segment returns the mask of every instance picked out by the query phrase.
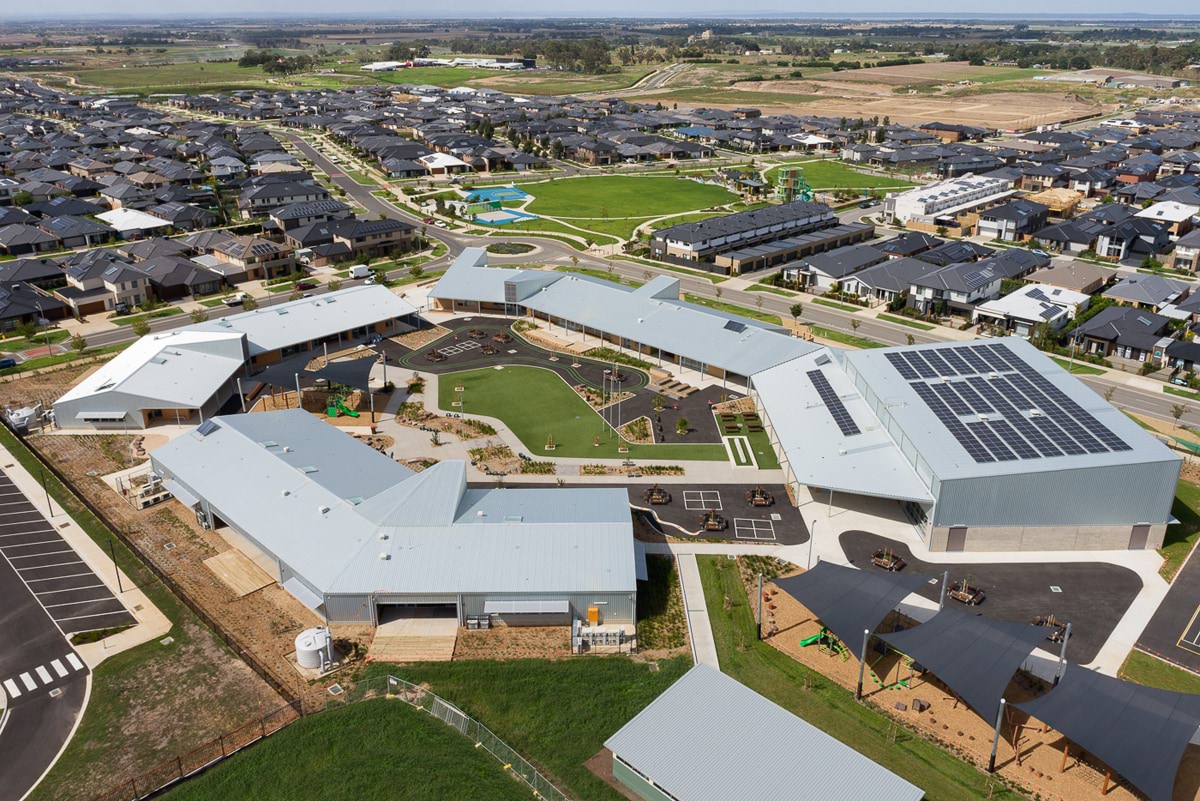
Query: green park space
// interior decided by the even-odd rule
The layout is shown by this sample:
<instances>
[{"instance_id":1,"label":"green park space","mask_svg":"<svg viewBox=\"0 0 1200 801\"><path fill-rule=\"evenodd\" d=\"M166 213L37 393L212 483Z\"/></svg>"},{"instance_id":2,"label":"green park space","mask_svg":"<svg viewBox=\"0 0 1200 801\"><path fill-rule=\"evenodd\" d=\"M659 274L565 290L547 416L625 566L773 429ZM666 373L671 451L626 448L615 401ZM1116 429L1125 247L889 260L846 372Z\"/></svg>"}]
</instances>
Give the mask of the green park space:
<instances>
[{"instance_id":1,"label":"green park space","mask_svg":"<svg viewBox=\"0 0 1200 801\"><path fill-rule=\"evenodd\" d=\"M1177 485L1175 497L1172 508L1172 515L1180 522L1168 526L1159 554L1165 559L1160 569L1160 574L1169 582L1183 565L1195 544L1200 531L1200 485L1180 480Z\"/></svg>"},{"instance_id":2,"label":"green park space","mask_svg":"<svg viewBox=\"0 0 1200 801\"><path fill-rule=\"evenodd\" d=\"M1120 677L1143 685L1181 693L1200 694L1200 676L1170 664L1146 653L1135 649L1130 652L1118 673Z\"/></svg>"},{"instance_id":3,"label":"green park space","mask_svg":"<svg viewBox=\"0 0 1200 801\"><path fill-rule=\"evenodd\" d=\"M70 337L70 333L64 329L54 328L49 330L39 332L29 337L24 337L17 335L0 340L0 351L11 353L44 346L48 340L52 344L62 343Z\"/></svg>"},{"instance_id":4,"label":"green park space","mask_svg":"<svg viewBox=\"0 0 1200 801\"><path fill-rule=\"evenodd\" d=\"M519 438L529 455L574 458L663 460L697 460L722 461L728 458L722 445L715 443L680 444L628 444L628 454L617 451L621 440L611 435L612 430L602 417L553 371L536 367L506 366L443 375L439 381L439 406L446 411L461 411L467 416L485 416L500 420ZM461 407L452 406L461 394L455 391L456 386L464 387ZM548 451L546 447L549 437L553 437L554 450Z\"/></svg>"},{"instance_id":5,"label":"green park space","mask_svg":"<svg viewBox=\"0 0 1200 801\"><path fill-rule=\"evenodd\" d=\"M508 774L500 762L443 722L402 702L377 698L306 717L166 794L168 801L212 801L250 797L260 801L288 801L299 798L386 798L392 801L438 801L451 798L484 798L496 801L518 801L529 798L529 788Z\"/></svg>"},{"instance_id":6,"label":"green park space","mask_svg":"<svg viewBox=\"0 0 1200 801\"><path fill-rule=\"evenodd\" d=\"M585 230L629 239L636 227L652 219L665 215L697 211L734 202L738 197L722 187L674 177L590 176L522 185L518 187L535 197L526 209L531 213L550 216ZM538 221L530 221L534 229Z\"/></svg>"},{"instance_id":7,"label":"green park space","mask_svg":"<svg viewBox=\"0 0 1200 801\"><path fill-rule=\"evenodd\" d=\"M814 190L845 188L857 189L874 188L906 188L916 185L912 181L880 175L859 172L839 161L831 160L815 160L791 165L801 169L805 178ZM768 182L772 182L776 179L777 171L784 167L780 166L768 169L765 174Z\"/></svg>"},{"instance_id":8,"label":"green park space","mask_svg":"<svg viewBox=\"0 0 1200 801\"><path fill-rule=\"evenodd\" d=\"M933 330L935 326L917 321L906 317L880 313L877 317L878 319L916 329L926 331Z\"/></svg>"}]
</instances>

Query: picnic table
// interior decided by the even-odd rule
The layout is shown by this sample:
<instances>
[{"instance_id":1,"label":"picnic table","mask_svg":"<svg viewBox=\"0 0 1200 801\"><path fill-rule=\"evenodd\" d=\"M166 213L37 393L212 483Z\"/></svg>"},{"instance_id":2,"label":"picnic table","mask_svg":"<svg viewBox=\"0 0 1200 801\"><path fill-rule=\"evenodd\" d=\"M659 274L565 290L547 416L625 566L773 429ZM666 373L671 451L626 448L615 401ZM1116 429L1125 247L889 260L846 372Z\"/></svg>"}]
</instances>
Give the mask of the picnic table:
<instances>
[{"instance_id":1,"label":"picnic table","mask_svg":"<svg viewBox=\"0 0 1200 801\"><path fill-rule=\"evenodd\" d=\"M727 521L715 511L710 510L702 516L702 527L704 531L724 531L728 526Z\"/></svg>"},{"instance_id":2,"label":"picnic table","mask_svg":"<svg viewBox=\"0 0 1200 801\"><path fill-rule=\"evenodd\" d=\"M746 493L746 499L749 504L755 507L768 507L774 504L774 499L772 494L760 486L758 486Z\"/></svg>"},{"instance_id":3,"label":"picnic table","mask_svg":"<svg viewBox=\"0 0 1200 801\"><path fill-rule=\"evenodd\" d=\"M512 337L508 333L504 332L499 332L494 334L492 338L494 342L504 344L508 343L512 341Z\"/></svg>"},{"instance_id":4,"label":"picnic table","mask_svg":"<svg viewBox=\"0 0 1200 801\"><path fill-rule=\"evenodd\" d=\"M447 356L439 351L431 350L424 355L430 362L443 362L447 360Z\"/></svg>"},{"instance_id":5,"label":"picnic table","mask_svg":"<svg viewBox=\"0 0 1200 801\"><path fill-rule=\"evenodd\" d=\"M642 492L643 496L646 501L652 505L665 505L671 502L671 494L656 484Z\"/></svg>"},{"instance_id":6,"label":"picnic table","mask_svg":"<svg viewBox=\"0 0 1200 801\"><path fill-rule=\"evenodd\" d=\"M900 572L906 565L906 561L888 549L875 550L871 557L871 562L875 565L891 572Z\"/></svg>"},{"instance_id":7,"label":"picnic table","mask_svg":"<svg viewBox=\"0 0 1200 801\"><path fill-rule=\"evenodd\" d=\"M965 579L961 581L957 581L950 585L948 592L949 597L955 600L970 606L975 606L980 604L984 601L986 597L983 591L973 585L969 584Z\"/></svg>"}]
</instances>

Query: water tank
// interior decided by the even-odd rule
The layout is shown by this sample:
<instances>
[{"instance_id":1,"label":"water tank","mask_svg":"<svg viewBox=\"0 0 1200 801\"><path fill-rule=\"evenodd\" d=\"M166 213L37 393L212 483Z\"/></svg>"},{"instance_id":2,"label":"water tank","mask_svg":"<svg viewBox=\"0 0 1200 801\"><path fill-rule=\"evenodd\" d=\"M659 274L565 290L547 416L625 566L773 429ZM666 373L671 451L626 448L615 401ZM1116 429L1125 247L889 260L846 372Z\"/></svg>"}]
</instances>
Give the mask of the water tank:
<instances>
[{"instance_id":1,"label":"water tank","mask_svg":"<svg viewBox=\"0 0 1200 801\"><path fill-rule=\"evenodd\" d=\"M300 667L310 669L319 669L322 664L323 655L327 654L327 650L330 640L330 634L328 629L324 627L313 627L302 632L295 638L295 645L297 662Z\"/></svg>"}]
</instances>

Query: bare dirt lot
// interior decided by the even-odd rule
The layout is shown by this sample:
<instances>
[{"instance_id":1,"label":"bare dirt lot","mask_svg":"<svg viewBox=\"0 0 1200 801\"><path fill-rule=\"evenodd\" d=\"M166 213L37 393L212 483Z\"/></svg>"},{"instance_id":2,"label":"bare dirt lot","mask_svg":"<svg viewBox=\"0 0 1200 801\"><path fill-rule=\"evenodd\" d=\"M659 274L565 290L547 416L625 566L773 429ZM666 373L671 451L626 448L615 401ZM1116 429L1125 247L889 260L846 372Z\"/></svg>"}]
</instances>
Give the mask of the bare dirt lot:
<instances>
[{"instance_id":1,"label":"bare dirt lot","mask_svg":"<svg viewBox=\"0 0 1200 801\"><path fill-rule=\"evenodd\" d=\"M888 116L893 122L910 123L937 121L1004 129L1018 128L1034 119L1042 123L1073 119L1098 113L1106 108L1100 104L1091 103L1071 94L1006 92L983 94L964 97L893 94L893 86L885 84L841 84L830 82L765 81L736 84L736 89L766 94L771 100L760 105L765 109L777 110L786 106L796 112L835 117ZM788 107L775 100L780 92L805 96L804 102Z\"/></svg>"}]
</instances>

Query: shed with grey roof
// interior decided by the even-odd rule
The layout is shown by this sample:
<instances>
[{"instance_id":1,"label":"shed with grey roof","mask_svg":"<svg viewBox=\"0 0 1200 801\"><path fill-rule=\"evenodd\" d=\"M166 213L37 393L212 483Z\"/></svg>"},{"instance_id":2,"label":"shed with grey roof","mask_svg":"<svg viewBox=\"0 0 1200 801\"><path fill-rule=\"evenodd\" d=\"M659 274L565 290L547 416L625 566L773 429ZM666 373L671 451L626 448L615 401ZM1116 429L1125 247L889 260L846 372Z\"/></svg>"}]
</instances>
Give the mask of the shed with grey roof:
<instances>
[{"instance_id":1,"label":"shed with grey roof","mask_svg":"<svg viewBox=\"0 0 1200 801\"><path fill-rule=\"evenodd\" d=\"M690 670L604 743L612 755L612 772L617 781L643 801L726 801L737 798L784 799L791 801L920 801L923 791L829 735L712 667L700 663Z\"/></svg>"}]
</instances>

